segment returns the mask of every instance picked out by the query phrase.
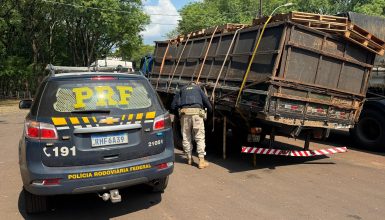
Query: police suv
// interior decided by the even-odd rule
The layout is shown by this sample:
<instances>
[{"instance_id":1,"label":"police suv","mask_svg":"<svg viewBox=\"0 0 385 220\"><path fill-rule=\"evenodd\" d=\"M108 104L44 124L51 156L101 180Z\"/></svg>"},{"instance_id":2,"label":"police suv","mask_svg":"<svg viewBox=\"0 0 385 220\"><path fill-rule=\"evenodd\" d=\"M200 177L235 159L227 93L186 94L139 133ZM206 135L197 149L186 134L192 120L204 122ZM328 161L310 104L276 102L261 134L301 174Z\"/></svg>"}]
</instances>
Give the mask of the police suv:
<instances>
[{"instance_id":1,"label":"police suv","mask_svg":"<svg viewBox=\"0 0 385 220\"><path fill-rule=\"evenodd\" d=\"M89 193L96 192L106 201L118 202L122 200L118 189L133 185L146 183L156 192L163 192L167 185L169 176L172 172L174 159L172 131L170 117L168 113L162 105L157 95L146 78L142 76L133 74L98 72L75 72L57 74L53 73L42 81L34 101L28 100L22 100L18 106L22 109L31 109L26 117L24 131L19 144L19 161L27 214L46 211L48 207L47 199L52 195Z\"/></svg>"}]
</instances>

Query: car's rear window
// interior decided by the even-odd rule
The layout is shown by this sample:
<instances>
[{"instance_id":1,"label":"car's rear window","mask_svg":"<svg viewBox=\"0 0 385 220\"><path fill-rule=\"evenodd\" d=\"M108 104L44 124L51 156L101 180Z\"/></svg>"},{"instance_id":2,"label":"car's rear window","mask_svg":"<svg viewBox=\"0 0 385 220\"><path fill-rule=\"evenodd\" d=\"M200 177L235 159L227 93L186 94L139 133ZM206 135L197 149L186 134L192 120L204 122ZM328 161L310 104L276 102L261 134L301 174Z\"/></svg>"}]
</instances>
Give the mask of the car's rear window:
<instances>
[{"instance_id":1,"label":"car's rear window","mask_svg":"<svg viewBox=\"0 0 385 220\"><path fill-rule=\"evenodd\" d=\"M103 81L81 80L83 82L79 82L72 80L66 81L53 81L49 82L45 90L39 112L40 116L44 115L61 114L69 113L78 111L99 110L109 110L115 113L125 112L128 110L151 109L156 110L160 107L156 97L153 92L143 80L109 80Z\"/></svg>"}]
</instances>

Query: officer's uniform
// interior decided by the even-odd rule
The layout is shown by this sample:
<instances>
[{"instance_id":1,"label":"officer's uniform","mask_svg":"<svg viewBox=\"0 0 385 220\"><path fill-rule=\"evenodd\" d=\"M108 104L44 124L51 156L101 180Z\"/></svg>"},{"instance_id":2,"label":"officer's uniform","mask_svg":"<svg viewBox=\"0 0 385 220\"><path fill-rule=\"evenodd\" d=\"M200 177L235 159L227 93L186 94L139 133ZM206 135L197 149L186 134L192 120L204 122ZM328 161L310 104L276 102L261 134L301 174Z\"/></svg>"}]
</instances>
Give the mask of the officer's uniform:
<instances>
[{"instance_id":1,"label":"officer's uniform","mask_svg":"<svg viewBox=\"0 0 385 220\"><path fill-rule=\"evenodd\" d=\"M210 112L212 111L212 107L207 97L199 86L194 84L191 84L184 87L178 92L176 94L173 100L171 107L173 111L179 110L179 114L181 119L181 129L183 140L183 148L188 160L188 164L192 164L192 151L193 147L192 142L192 136L194 136L197 146L197 151L200 161L199 168L204 168L208 166L208 163L204 161L205 151L205 132L204 123L205 111L202 109L205 108Z\"/></svg>"}]
</instances>

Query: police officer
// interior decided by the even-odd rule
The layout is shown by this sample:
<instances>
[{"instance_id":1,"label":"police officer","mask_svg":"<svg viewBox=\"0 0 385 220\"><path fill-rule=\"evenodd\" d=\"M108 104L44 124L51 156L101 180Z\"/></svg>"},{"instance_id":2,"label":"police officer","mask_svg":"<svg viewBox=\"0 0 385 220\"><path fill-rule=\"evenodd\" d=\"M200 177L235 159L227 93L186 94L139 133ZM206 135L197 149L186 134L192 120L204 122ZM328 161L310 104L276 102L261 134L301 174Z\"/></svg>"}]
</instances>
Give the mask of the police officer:
<instances>
[{"instance_id":1,"label":"police officer","mask_svg":"<svg viewBox=\"0 0 385 220\"><path fill-rule=\"evenodd\" d=\"M193 147L192 142L192 136L194 136L197 146L197 151L199 159L199 168L202 169L208 167L208 162L204 158L206 154L205 149L205 136L204 119L206 116L205 107L210 112L212 112L212 107L207 97L199 86L196 83L192 82L179 90L174 97L171 107L174 111L178 110L180 116L183 148L187 158L187 162L190 166L192 163L192 151Z\"/></svg>"}]
</instances>

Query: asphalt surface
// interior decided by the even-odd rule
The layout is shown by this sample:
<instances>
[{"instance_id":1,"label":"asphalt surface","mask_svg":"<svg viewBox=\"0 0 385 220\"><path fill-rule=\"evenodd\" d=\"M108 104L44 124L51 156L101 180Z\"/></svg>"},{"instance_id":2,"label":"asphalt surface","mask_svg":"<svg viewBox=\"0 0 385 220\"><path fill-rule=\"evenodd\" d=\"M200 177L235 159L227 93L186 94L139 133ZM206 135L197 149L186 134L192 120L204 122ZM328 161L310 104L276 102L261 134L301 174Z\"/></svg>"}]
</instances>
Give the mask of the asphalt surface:
<instances>
[{"instance_id":1,"label":"asphalt surface","mask_svg":"<svg viewBox=\"0 0 385 220\"><path fill-rule=\"evenodd\" d=\"M257 156L257 167L253 167L250 155L233 154L223 161L218 154L211 153L208 158L211 163L209 168L200 171L196 166L185 165L180 151L176 150L176 158L175 171L164 194L148 193L145 186L132 187L122 191L123 202L116 204L103 201L94 194L56 197L52 203L54 208L47 213L36 215L27 215L24 210L21 181L18 164L18 143L23 127L23 120L27 112L19 110L15 107L8 111L1 111L0 117L0 219L139 219L143 220L148 219L385 219L385 154L366 152L359 149L351 149L346 153L325 157L303 159L268 156ZM334 146L352 145L346 133L333 134L328 141ZM278 137L279 142L302 146L302 141ZM312 147L319 148L330 147L325 143L315 143Z\"/></svg>"}]
</instances>

